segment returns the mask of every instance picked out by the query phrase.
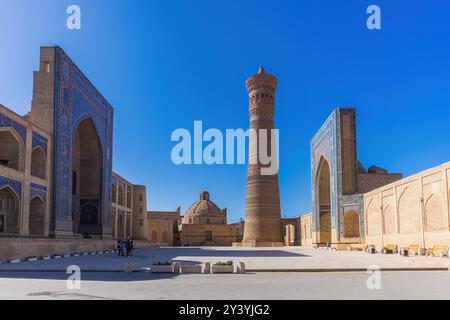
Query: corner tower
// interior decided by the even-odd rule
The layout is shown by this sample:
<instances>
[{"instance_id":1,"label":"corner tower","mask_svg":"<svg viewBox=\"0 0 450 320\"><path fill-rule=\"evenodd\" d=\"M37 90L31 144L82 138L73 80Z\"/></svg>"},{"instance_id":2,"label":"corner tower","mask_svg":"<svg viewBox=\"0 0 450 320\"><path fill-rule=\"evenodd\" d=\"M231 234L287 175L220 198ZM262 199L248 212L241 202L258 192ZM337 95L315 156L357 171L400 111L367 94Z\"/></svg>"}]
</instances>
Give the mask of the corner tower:
<instances>
[{"instance_id":1,"label":"corner tower","mask_svg":"<svg viewBox=\"0 0 450 320\"><path fill-rule=\"evenodd\" d=\"M246 217L244 237L244 246L264 246L283 245L283 240L280 205L278 174L269 175L265 175L261 172L265 165L262 165L258 156L258 138L262 129L266 129L268 133L267 145L268 155L276 151L271 149L271 130L274 129L275 97L275 92L277 85L277 78L272 75L266 74L264 68L260 67L258 74L254 75L247 79L246 84L249 96L250 129L258 135L250 134L250 145L246 199Z\"/></svg>"}]
</instances>

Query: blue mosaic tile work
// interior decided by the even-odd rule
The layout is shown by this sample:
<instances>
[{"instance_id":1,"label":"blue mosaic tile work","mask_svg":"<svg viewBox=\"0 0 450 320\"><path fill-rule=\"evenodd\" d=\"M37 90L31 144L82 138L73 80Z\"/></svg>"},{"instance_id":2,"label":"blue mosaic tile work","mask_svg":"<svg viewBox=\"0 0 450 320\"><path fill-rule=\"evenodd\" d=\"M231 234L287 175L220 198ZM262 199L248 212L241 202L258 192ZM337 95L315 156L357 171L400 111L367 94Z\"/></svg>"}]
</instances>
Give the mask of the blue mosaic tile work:
<instances>
[{"instance_id":1,"label":"blue mosaic tile work","mask_svg":"<svg viewBox=\"0 0 450 320\"><path fill-rule=\"evenodd\" d=\"M48 139L44 137L38 133L33 131L32 143L32 147L33 151L36 147L40 147L43 150L46 155L47 153Z\"/></svg>"},{"instance_id":2,"label":"blue mosaic tile work","mask_svg":"<svg viewBox=\"0 0 450 320\"><path fill-rule=\"evenodd\" d=\"M39 197L45 204L46 202L46 198L47 188L44 186L39 185L37 184L31 183L30 186L30 200L31 200L36 197Z\"/></svg>"},{"instance_id":3,"label":"blue mosaic tile work","mask_svg":"<svg viewBox=\"0 0 450 320\"><path fill-rule=\"evenodd\" d=\"M54 192L54 224L56 232L72 232L73 228L72 215L72 161L74 134L77 125L83 120L90 117L97 131L100 141L103 155L102 198L100 205L100 222L103 234L111 234L111 196L112 156L113 112L113 108L97 90L68 56L61 48L56 47L55 54L56 65L55 90L55 123Z\"/></svg>"},{"instance_id":4,"label":"blue mosaic tile work","mask_svg":"<svg viewBox=\"0 0 450 320\"><path fill-rule=\"evenodd\" d=\"M331 229L337 231L338 240L344 237L343 222L343 215L350 210L360 212L360 220L362 224L364 223L363 204L363 200L360 195L348 196L343 196L343 178L341 142L341 112L354 113L354 109L335 109L312 140L311 143L311 188L313 212L312 225L312 230L316 232L320 232L320 221L318 201L318 188L317 175L321 161L326 160L330 167L331 216ZM343 205L351 205L344 209Z\"/></svg>"},{"instance_id":5,"label":"blue mosaic tile work","mask_svg":"<svg viewBox=\"0 0 450 320\"><path fill-rule=\"evenodd\" d=\"M336 109L325 122L311 142L311 188L313 211L312 227L313 231L319 232L320 228L320 222L318 202L318 191L317 176L319 167L322 161L326 160L328 162L330 169L331 214L331 219L332 229L336 229L337 221L337 214L336 216L338 199L338 177L336 168L337 166L336 152L337 134L337 126L338 112Z\"/></svg>"},{"instance_id":6,"label":"blue mosaic tile work","mask_svg":"<svg viewBox=\"0 0 450 320\"><path fill-rule=\"evenodd\" d=\"M26 142L27 132L26 127L9 118L8 118L3 114L0 113L0 128L4 128L9 127L16 129L15 130L21 138L24 143Z\"/></svg>"},{"instance_id":7,"label":"blue mosaic tile work","mask_svg":"<svg viewBox=\"0 0 450 320\"><path fill-rule=\"evenodd\" d=\"M5 187L9 187L15 192L19 199L21 199L22 195L22 183L19 181L14 180L6 177L0 176L0 189L4 188Z\"/></svg>"}]
</instances>

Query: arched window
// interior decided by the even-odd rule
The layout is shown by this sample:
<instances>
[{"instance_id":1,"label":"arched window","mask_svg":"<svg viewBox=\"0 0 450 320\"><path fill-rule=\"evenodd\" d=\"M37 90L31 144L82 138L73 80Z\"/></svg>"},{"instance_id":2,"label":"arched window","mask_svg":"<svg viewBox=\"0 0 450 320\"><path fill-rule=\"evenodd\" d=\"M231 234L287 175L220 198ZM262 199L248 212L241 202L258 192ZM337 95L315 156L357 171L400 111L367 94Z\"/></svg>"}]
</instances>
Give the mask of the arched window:
<instances>
[{"instance_id":1,"label":"arched window","mask_svg":"<svg viewBox=\"0 0 450 320\"><path fill-rule=\"evenodd\" d=\"M41 148L37 147L32 151L31 162L31 175L42 179L46 179L46 156L44 152Z\"/></svg>"},{"instance_id":2,"label":"arched window","mask_svg":"<svg viewBox=\"0 0 450 320\"><path fill-rule=\"evenodd\" d=\"M5 166L14 170L23 171L23 164L24 144L21 139L13 129L5 129L1 128L0 131L0 165Z\"/></svg>"}]
</instances>

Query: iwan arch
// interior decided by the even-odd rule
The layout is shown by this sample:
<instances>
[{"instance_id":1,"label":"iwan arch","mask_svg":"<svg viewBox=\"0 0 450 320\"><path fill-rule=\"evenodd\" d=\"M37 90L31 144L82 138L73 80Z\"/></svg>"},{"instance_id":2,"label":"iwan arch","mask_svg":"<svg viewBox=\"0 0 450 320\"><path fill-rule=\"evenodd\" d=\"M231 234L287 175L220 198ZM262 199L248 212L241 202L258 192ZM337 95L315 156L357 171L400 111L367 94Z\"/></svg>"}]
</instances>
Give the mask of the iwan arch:
<instances>
[{"instance_id":1,"label":"iwan arch","mask_svg":"<svg viewBox=\"0 0 450 320\"><path fill-rule=\"evenodd\" d=\"M450 175L450 162L404 179L401 174L390 174L384 169L374 166L366 170L357 159L356 118L356 110L351 108L340 108L334 110L311 142L312 213L303 217L311 217L311 239L304 232L300 235L302 244L311 243L318 246L333 246L357 244L375 245L380 251L387 243L405 247L412 244L427 248L437 245L450 245L449 179Z\"/></svg>"},{"instance_id":2,"label":"iwan arch","mask_svg":"<svg viewBox=\"0 0 450 320\"><path fill-rule=\"evenodd\" d=\"M112 182L112 154L113 108L62 49L58 47L41 47L39 70L34 72L33 96L31 110L27 115L21 116L0 105L0 237L10 237L69 238L113 239ZM123 231L123 237L132 237L132 227ZM130 188L135 186L127 183Z\"/></svg>"},{"instance_id":3,"label":"iwan arch","mask_svg":"<svg viewBox=\"0 0 450 320\"><path fill-rule=\"evenodd\" d=\"M258 214L249 214L251 225L241 222L228 226L225 213L220 223L184 223L179 209L174 212L147 212L146 187L135 185L112 171L113 108L60 47L42 47L39 70L34 73L33 100L30 114L21 116L0 105L0 237L3 244L0 248L0 260L9 255L25 257L37 254L41 247L49 247L48 252L80 251L80 247L73 248L73 244L84 245L83 238L91 240L85 248L112 248L116 238L142 239L155 244L173 245L186 243L196 245L204 243L226 245L245 239L245 231L262 239L269 234L278 239L264 242L291 245L318 246L348 244L372 244L379 247L392 243L404 246L415 243L427 248L437 244L450 244L449 199L450 162L405 179L399 174L390 174L382 168L372 167L367 170L357 161L356 109L345 108L335 109L311 141L311 177L312 213L296 218L281 219L277 178L269 181L253 176L255 171L250 168L249 179L252 190L248 196L250 207L256 204L264 209ZM261 68L260 72L249 80L250 120L258 128L273 124L274 108L274 79ZM272 195L273 204L264 203L267 197L259 186L267 183L271 186L265 192ZM274 222L268 233L265 221L268 217ZM200 202L209 204L209 196L203 193Z\"/></svg>"}]
</instances>

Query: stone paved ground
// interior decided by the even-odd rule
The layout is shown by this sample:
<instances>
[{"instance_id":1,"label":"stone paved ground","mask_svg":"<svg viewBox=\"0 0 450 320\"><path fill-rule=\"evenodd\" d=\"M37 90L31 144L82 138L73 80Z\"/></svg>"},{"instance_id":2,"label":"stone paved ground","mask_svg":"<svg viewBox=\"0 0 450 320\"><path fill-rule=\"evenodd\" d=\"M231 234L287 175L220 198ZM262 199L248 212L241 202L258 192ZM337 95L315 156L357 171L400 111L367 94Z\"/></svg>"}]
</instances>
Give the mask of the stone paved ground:
<instances>
[{"instance_id":1,"label":"stone paved ground","mask_svg":"<svg viewBox=\"0 0 450 320\"><path fill-rule=\"evenodd\" d=\"M450 299L450 272L382 272L380 282L380 290L368 290L367 285L368 275L363 273L263 273L240 275L163 275L157 276L147 273L90 273L82 274L81 290L72 291L67 289L66 284L67 275L63 273L34 273L28 272L16 273L0 272L0 299L43 299L48 300L75 299L90 300L135 299L158 300L166 299L177 300L257 300L338 299L368 299L372 300L383 299Z\"/></svg>"},{"instance_id":2,"label":"stone paved ground","mask_svg":"<svg viewBox=\"0 0 450 320\"><path fill-rule=\"evenodd\" d=\"M17 264L4 263L0 265L0 271L4 270L65 271L69 265L77 265L84 271L123 271L125 266L130 261L133 265L135 270L151 266L153 262L170 260L174 261L195 263L212 262L232 260L236 262L244 262L248 269L268 270L273 269L279 270L308 269L316 270L325 269L366 269L373 265L383 268L399 268L403 269L430 268L448 268L450 264L449 258L415 257L406 258L395 255L372 255L360 252L333 252L322 249L312 249L295 247L285 248L225 248L221 247L205 248L186 247L184 248L151 248L138 250L134 257L125 258L114 255L104 255L73 257L56 260L29 262L24 262Z\"/></svg>"}]
</instances>

